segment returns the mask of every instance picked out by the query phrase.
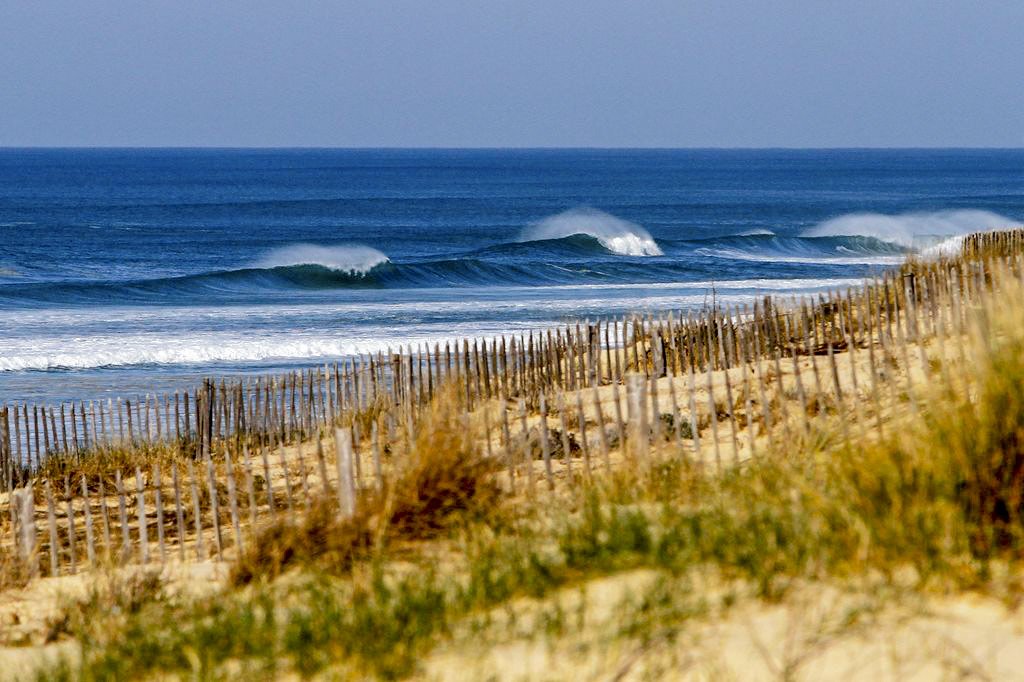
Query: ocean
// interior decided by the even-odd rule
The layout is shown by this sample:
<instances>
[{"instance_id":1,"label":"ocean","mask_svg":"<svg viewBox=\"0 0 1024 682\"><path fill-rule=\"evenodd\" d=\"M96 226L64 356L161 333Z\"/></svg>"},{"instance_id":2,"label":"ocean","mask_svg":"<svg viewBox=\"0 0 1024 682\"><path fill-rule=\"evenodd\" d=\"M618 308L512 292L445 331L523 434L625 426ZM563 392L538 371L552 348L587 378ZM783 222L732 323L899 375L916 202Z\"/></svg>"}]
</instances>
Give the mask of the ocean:
<instances>
[{"instance_id":1,"label":"ocean","mask_svg":"<svg viewBox=\"0 0 1024 682\"><path fill-rule=\"evenodd\" d=\"M462 150L0 149L0 402L53 403L169 391L193 386L202 376L268 373L332 362L358 353L539 329L567 321L748 302L761 295L797 296L852 285L912 254L955 248L957 234L1018 224L1024 219L1024 150Z\"/></svg>"}]
</instances>

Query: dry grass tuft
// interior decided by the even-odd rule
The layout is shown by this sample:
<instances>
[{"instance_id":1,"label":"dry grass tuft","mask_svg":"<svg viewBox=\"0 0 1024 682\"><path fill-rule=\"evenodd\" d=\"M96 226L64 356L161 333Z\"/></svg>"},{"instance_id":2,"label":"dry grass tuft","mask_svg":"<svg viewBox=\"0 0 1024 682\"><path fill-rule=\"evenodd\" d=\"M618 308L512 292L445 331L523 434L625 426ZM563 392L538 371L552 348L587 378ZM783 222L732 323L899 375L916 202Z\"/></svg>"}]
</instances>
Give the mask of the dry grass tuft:
<instances>
[{"instance_id":1,"label":"dry grass tuft","mask_svg":"<svg viewBox=\"0 0 1024 682\"><path fill-rule=\"evenodd\" d=\"M259 578L273 579L279 576L290 566L315 562L326 565L337 571L347 571L358 557L367 555L372 548L371 516L363 504L352 519L342 520L338 514L334 499L321 497L314 502L298 523L284 521L266 526L256 536L232 567L230 579L236 585L247 584Z\"/></svg>"},{"instance_id":2,"label":"dry grass tuft","mask_svg":"<svg viewBox=\"0 0 1024 682\"><path fill-rule=\"evenodd\" d=\"M448 397L436 402L422 420L413 447L404 462L399 462L397 476L386 488L384 499L386 523L389 535L420 540L440 532L457 519L478 516L490 512L499 502L501 490L492 475L498 464L483 455L471 429L464 425L464 419L455 401Z\"/></svg>"},{"instance_id":3,"label":"dry grass tuft","mask_svg":"<svg viewBox=\"0 0 1024 682\"><path fill-rule=\"evenodd\" d=\"M394 539L419 540L434 537L453 525L479 519L494 512L503 492L493 476L497 463L484 457L455 400L447 394L435 401L429 412L423 415L411 450L397 457L395 472L386 479L383 491L362 493L354 516L346 519L339 516L334 496L319 499L297 523L282 522L265 527L234 566L231 577L235 584L246 584L258 578L274 578L293 565L313 563L327 571L347 571L359 557L368 557L376 547Z\"/></svg>"}]
</instances>

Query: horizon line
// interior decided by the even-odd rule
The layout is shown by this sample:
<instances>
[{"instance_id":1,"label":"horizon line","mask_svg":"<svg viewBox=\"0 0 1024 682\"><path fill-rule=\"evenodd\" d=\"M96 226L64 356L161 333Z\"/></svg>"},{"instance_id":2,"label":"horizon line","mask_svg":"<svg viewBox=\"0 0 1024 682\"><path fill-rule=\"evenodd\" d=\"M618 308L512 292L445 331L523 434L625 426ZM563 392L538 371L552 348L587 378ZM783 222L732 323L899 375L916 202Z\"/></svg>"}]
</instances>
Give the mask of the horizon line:
<instances>
[{"instance_id":1,"label":"horizon line","mask_svg":"<svg viewBox=\"0 0 1024 682\"><path fill-rule=\"evenodd\" d=\"M997 146L993 145L973 146L791 146L606 146L547 146L543 145L501 146L405 146L393 145L371 146L275 145L262 146L256 145L0 145L0 150L98 150L199 150L222 151L269 150L350 151L944 151L1015 151L1024 150L1024 146Z\"/></svg>"}]
</instances>

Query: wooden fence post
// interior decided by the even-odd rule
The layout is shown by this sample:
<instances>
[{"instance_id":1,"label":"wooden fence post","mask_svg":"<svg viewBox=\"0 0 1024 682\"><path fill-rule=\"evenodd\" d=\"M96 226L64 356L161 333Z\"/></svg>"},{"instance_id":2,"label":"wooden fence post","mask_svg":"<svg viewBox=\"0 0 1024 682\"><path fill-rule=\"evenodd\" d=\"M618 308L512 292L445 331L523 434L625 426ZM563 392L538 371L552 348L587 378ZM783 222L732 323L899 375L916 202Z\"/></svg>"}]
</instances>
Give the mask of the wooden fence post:
<instances>
[{"instance_id":1,"label":"wooden fence post","mask_svg":"<svg viewBox=\"0 0 1024 682\"><path fill-rule=\"evenodd\" d=\"M355 515L356 507L356 497L355 492L352 434L351 429L345 428L335 428L335 439L338 475L338 490L339 512L343 519L351 518Z\"/></svg>"},{"instance_id":2,"label":"wooden fence post","mask_svg":"<svg viewBox=\"0 0 1024 682\"><path fill-rule=\"evenodd\" d=\"M35 517L35 505L32 486L26 486L12 493L12 511L17 532L19 556L26 567L30 578L38 577L39 569L37 557L38 544Z\"/></svg>"},{"instance_id":3,"label":"wooden fence post","mask_svg":"<svg viewBox=\"0 0 1024 682\"><path fill-rule=\"evenodd\" d=\"M86 476L82 474L81 481L81 489L84 502L84 510L88 561L91 567L96 567L96 559L94 533L93 519L90 504L90 498Z\"/></svg>"},{"instance_id":4,"label":"wooden fence post","mask_svg":"<svg viewBox=\"0 0 1024 682\"><path fill-rule=\"evenodd\" d=\"M136 481L137 505L138 505L137 512L139 527L138 533L140 549L139 553L141 562L143 565L147 564L149 559L148 542L148 528L146 511L145 506L145 491L142 479L140 467L136 467L135 477Z\"/></svg>"}]
</instances>

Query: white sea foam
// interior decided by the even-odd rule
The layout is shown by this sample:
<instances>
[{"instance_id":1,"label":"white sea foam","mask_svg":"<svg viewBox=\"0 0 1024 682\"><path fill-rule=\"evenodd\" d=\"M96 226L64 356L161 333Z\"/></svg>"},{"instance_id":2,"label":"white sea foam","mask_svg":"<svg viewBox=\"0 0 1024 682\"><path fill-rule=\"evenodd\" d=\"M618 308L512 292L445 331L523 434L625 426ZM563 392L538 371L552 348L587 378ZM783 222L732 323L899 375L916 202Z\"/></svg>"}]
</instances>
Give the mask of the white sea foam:
<instances>
[{"instance_id":1,"label":"white sea foam","mask_svg":"<svg viewBox=\"0 0 1024 682\"><path fill-rule=\"evenodd\" d=\"M129 338L117 342L113 339L90 339L89 350L78 352L71 351L28 354L0 357L0 371L68 369L78 369L148 365L203 365L213 363L280 361L351 355L362 351L360 344L327 339L291 340L287 338L266 339L225 338L209 339L204 343L200 338L178 343L169 338L158 342L151 338Z\"/></svg>"},{"instance_id":2,"label":"white sea foam","mask_svg":"<svg viewBox=\"0 0 1024 682\"><path fill-rule=\"evenodd\" d=\"M921 212L892 215L873 213L853 213L830 219L804 231L801 236L808 237L851 236L866 236L912 248L919 248L937 240L979 231L986 231L1012 225L1015 221L987 210L961 209L930 212Z\"/></svg>"},{"instance_id":3,"label":"white sea foam","mask_svg":"<svg viewBox=\"0 0 1024 682\"><path fill-rule=\"evenodd\" d=\"M25 371L81 370L105 368L125 368L154 365L161 366L191 366L268 364L307 361L323 361L398 348L401 345L439 342L481 331L478 327L463 330L456 326L448 325L406 330L399 333L379 328L355 331L340 338L332 334L301 334L297 333L257 334L245 331L190 334L186 338L148 334L127 334L116 336L96 336L81 340L76 346L70 346L62 340L54 339L39 340L32 348L22 348L0 356L0 372ZM515 329L519 324L503 325L504 330ZM496 333L498 328L490 328L489 333Z\"/></svg>"},{"instance_id":4,"label":"white sea foam","mask_svg":"<svg viewBox=\"0 0 1024 682\"><path fill-rule=\"evenodd\" d=\"M750 230L744 231L730 236L740 237L763 236L776 236L774 232L770 230L763 228L756 228Z\"/></svg>"},{"instance_id":5,"label":"white sea foam","mask_svg":"<svg viewBox=\"0 0 1024 682\"><path fill-rule=\"evenodd\" d=\"M431 344L466 337L494 337L531 329L545 329L572 318L615 315L630 311L700 308L712 296L721 304L749 303L764 292L798 294L861 283L857 278L834 279L759 279L650 284L605 284L558 288L568 290L564 296L538 298L538 288L515 288L523 294L503 300L468 299L456 301L347 302L312 306L268 305L245 307L60 309L14 311L11 327L20 333L0 339L0 372L139 367L148 365L171 366L245 365L322 361L408 345ZM466 316L461 321L437 321L454 313Z\"/></svg>"},{"instance_id":6,"label":"white sea foam","mask_svg":"<svg viewBox=\"0 0 1024 682\"><path fill-rule=\"evenodd\" d=\"M660 256L664 253L646 229L636 224L592 208L577 208L547 218L526 228L519 237L520 241L532 241L565 238L579 233L594 237L606 248L616 254L630 256Z\"/></svg>"},{"instance_id":7,"label":"white sea foam","mask_svg":"<svg viewBox=\"0 0 1024 682\"><path fill-rule=\"evenodd\" d=\"M256 267L269 268L299 265L317 265L348 274L365 274L375 267L389 261L388 257L378 250L364 245L323 246L312 244L294 244L271 251L256 263Z\"/></svg>"}]
</instances>

